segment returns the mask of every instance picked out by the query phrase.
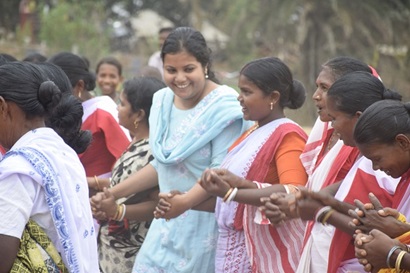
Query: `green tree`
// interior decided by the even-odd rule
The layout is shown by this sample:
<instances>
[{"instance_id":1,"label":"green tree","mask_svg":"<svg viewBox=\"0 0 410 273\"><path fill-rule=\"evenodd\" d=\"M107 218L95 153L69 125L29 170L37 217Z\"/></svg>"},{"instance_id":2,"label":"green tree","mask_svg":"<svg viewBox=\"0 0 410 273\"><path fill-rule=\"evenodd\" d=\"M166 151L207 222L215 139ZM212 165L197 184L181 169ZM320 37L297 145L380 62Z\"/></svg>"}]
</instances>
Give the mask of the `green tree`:
<instances>
[{"instance_id":1,"label":"green tree","mask_svg":"<svg viewBox=\"0 0 410 273\"><path fill-rule=\"evenodd\" d=\"M40 36L43 42L46 42L49 47L55 51L73 51L81 55L86 54L89 59L96 59L103 55L107 54L109 50L108 37L108 33L103 27L102 22L106 19L100 14L104 14L102 6L94 2L89 2L85 1L80 4L73 5L68 2L60 2L47 13L43 14L41 24L42 22L41 32Z\"/></svg>"}]
</instances>

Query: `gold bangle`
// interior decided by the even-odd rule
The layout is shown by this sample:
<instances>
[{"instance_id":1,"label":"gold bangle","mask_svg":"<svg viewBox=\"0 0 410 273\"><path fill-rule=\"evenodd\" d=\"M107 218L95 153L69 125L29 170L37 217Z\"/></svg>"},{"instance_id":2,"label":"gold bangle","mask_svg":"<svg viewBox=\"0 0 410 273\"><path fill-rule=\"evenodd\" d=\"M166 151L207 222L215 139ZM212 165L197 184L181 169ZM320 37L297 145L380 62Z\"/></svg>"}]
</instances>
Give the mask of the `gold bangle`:
<instances>
[{"instance_id":1,"label":"gold bangle","mask_svg":"<svg viewBox=\"0 0 410 273\"><path fill-rule=\"evenodd\" d=\"M101 187L100 186L98 177L95 175L94 174L94 179L96 183L97 187L98 190L101 191Z\"/></svg>"},{"instance_id":2,"label":"gold bangle","mask_svg":"<svg viewBox=\"0 0 410 273\"><path fill-rule=\"evenodd\" d=\"M327 221L334 212L335 211L334 209L330 209L324 216L321 222L324 226L327 222Z\"/></svg>"},{"instance_id":3,"label":"gold bangle","mask_svg":"<svg viewBox=\"0 0 410 273\"><path fill-rule=\"evenodd\" d=\"M117 204L116 207L116 211L113 217L112 216L112 220L116 220L121 216L121 212L120 209L121 211L121 206Z\"/></svg>"},{"instance_id":4,"label":"gold bangle","mask_svg":"<svg viewBox=\"0 0 410 273\"><path fill-rule=\"evenodd\" d=\"M407 252L403 250L398 254L398 255L396 259L395 266L396 272L400 272L400 268L402 260L404 256Z\"/></svg>"},{"instance_id":5,"label":"gold bangle","mask_svg":"<svg viewBox=\"0 0 410 273\"><path fill-rule=\"evenodd\" d=\"M234 188L232 186L227 192L224 197L223 200L223 202L227 202L226 201L232 192Z\"/></svg>"}]
</instances>

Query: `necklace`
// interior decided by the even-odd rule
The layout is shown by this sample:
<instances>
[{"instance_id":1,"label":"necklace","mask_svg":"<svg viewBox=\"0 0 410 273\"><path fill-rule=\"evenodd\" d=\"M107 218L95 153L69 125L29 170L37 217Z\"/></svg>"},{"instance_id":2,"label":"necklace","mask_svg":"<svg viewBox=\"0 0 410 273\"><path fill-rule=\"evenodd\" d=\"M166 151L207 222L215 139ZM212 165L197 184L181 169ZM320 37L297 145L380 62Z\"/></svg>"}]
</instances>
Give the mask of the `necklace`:
<instances>
[{"instance_id":1,"label":"necklace","mask_svg":"<svg viewBox=\"0 0 410 273\"><path fill-rule=\"evenodd\" d=\"M251 134L253 132L259 128L259 124L256 124L252 126L248 131L245 136L245 138Z\"/></svg>"},{"instance_id":2,"label":"necklace","mask_svg":"<svg viewBox=\"0 0 410 273\"><path fill-rule=\"evenodd\" d=\"M326 151L329 151L336 143L339 139L339 136L334 130L330 138L326 147Z\"/></svg>"}]
</instances>

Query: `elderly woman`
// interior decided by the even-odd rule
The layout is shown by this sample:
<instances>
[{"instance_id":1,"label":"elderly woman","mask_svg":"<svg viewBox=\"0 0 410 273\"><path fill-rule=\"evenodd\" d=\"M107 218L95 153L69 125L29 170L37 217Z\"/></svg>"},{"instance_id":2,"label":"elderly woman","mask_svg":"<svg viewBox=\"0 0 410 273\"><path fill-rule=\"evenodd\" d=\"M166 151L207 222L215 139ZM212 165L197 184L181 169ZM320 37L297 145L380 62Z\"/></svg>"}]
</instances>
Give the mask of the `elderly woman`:
<instances>
[{"instance_id":1,"label":"elderly woman","mask_svg":"<svg viewBox=\"0 0 410 273\"><path fill-rule=\"evenodd\" d=\"M45 120L54 110L62 98L61 91L53 82L49 81L44 70L37 65L25 62L13 62L0 66L0 144L8 151L0 163L0 213L2 221L0 223L0 255L2 259L0 272L30 272L20 269L22 256L21 248L31 248L28 254L40 244L52 258L45 262L48 269L50 264L58 269L50 272L98 272L96 238L88 198L88 190L85 173L76 153L52 128L46 128ZM33 245L25 244L26 225L31 228L34 222L48 236L50 243L37 242ZM39 267L37 260L33 264L34 269ZM57 261L60 252L62 261ZM55 246L55 251L48 251Z\"/></svg>"}]
</instances>

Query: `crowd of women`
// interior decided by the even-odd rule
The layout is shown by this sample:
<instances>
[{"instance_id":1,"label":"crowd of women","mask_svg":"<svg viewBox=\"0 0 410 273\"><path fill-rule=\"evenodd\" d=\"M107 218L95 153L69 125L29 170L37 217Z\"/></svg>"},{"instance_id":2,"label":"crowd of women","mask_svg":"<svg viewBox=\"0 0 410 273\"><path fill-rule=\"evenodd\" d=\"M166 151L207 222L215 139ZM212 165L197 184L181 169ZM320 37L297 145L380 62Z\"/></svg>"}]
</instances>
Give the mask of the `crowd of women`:
<instances>
[{"instance_id":1,"label":"crowd of women","mask_svg":"<svg viewBox=\"0 0 410 273\"><path fill-rule=\"evenodd\" d=\"M123 81L122 66L115 58L107 57L98 62L94 75L86 58L64 51L47 58L27 58L20 62L5 54L0 55L0 144L4 152L0 165L0 254L3 258L0 272L139 272L143 273L176 272L267 272L329 273L350 272L410 272L410 226L406 221L410 214L410 104L401 102L402 95L385 87L376 70L361 61L350 57L335 57L324 63L316 80L317 88L312 97L319 116L308 136L300 126L285 115L285 109L299 109L306 101L306 90L283 61L275 57L265 57L247 62L239 72L238 91L217 81L212 65L211 51L201 33L189 27L178 27L169 34L162 45L163 79L143 76Z\"/></svg>"}]
</instances>

